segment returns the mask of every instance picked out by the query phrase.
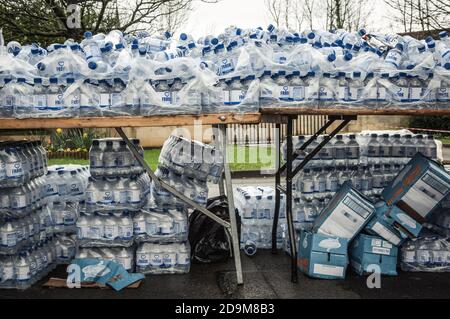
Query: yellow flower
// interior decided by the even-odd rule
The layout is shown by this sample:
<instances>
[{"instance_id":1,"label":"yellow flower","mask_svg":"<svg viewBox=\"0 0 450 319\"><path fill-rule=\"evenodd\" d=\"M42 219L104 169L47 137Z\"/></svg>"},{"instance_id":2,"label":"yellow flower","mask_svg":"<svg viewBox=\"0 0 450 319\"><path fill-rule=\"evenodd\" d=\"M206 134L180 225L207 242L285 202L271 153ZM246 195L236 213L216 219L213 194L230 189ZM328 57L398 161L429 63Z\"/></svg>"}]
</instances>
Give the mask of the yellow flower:
<instances>
[{"instance_id":1,"label":"yellow flower","mask_svg":"<svg viewBox=\"0 0 450 319\"><path fill-rule=\"evenodd\" d=\"M88 134L86 133L84 133L83 136L84 139L87 139L88 138Z\"/></svg>"},{"instance_id":2,"label":"yellow flower","mask_svg":"<svg viewBox=\"0 0 450 319\"><path fill-rule=\"evenodd\" d=\"M66 151L69 152L72 150L69 148L67 148Z\"/></svg>"},{"instance_id":3,"label":"yellow flower","mask_svg":"<svg viewBox=\"0 0 450 319\"><path fill-rule=\"evenodd\" d=\"M61 128L57 128L59 129L56 129L56 133L59 135L63 134L62 133L62 129Z\"/></svg>"},{"instance_id":4,"label":"yellow flower","mask_svg":"<svg viewBox=\"0 0 450 319\"><path fill-rule=\"evenodd\" d=\"M79 152L83 149L79 148L75 151Z\"/></svg>"}]
</instances>

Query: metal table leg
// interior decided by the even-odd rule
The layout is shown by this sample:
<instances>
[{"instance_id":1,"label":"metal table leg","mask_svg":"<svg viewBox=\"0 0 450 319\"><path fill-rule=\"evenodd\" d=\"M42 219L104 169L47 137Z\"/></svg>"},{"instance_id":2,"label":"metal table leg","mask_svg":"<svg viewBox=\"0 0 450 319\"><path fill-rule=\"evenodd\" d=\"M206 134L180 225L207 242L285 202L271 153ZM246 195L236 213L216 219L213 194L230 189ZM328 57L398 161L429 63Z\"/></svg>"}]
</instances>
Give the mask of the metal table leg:
<instances>
[{"instance_id":1,"label":"metal table leg","mask_svg":"<svg viewBox=\"0 0 450 319\"><path fill-rule=\"evenodd\" d=\"M281 183L281 169L280 171L281 158L280 154L281 140L280 142L281 136L280 131L281 125L277 123L276 125L276 129L274 138L275 142L275 153L276 151L275 158L276 156L275 163L276 167L275 168L276 173L275 174L275 208L273 221L272 232L272 254L276 254L277 250L277 234L279 217L280 213L281 199L281 189L280 191Z\"/></svg>"},{"instance_id":2,"label":"metal table leg","mask_svg":"<svg viewBox=\"0 0 450 319\"><path fill-rule=\"evenodd\" d=\"M226 125L219 125L220 135L219 133L222 146L221 149L223 153L224 163L224 176L225 188L228 201L230 224L231 224L229 230L231 234L232 240L233 249L233 253L237 276L237 281L238 285L243 285L243 277L241 259L240 244L240 240L238 231L237 227L236 212L234 202L234 198L231 175L229 164L227 157L227 135Z\"/></svg>"},{"instance_id":3,"label":"metal table leg","mask_svg":"<svg viewBox=\"0 0 450 319\"><path fill-rule=\"evenodd\" d=\"M292 133L293 135L293 120L290 116L287 125L286 139L287 143L287 152L286 175L286 214L289 237L290 244L291 262L291 280L294 284L298 282L297 267L297 256L295 234L295 230L293 222L292 213L292 182L293 176L292 172L293 154Z\"/></svg>"},{"instance_id":4,"label":"metal table leg","mask_svg":"<svg viewBox=\"0 0 450 319\"><path fill-rule=\"evenodd\" d=\"M272 251L276 252L276 229L279 217L280 201L281 192L286 193L286 214L289 237L291 258L291 279L293 283L297 282L297 254L295 236L295 230L292 217L292 182L294 178L324 146L352 120L356 120L357 116L330 116L328 122L321 128L307 141L301 146L300 150L302 151L306 149L309 144L313 141L337 120L342 120L343 122L339 124L337 128L332 131L315 149L309 153L301 163L293 170L292 164L296 157L293 151L292 138L292 126L293 118L289 117L287 125L287 134L286 138L287 146L287 156L286 163L277 170L275 178L276 190L275 214L274 219L272 233ZM286 188L283 188L280 183L281 175L285 169L286 171ZM276 149L280 154L280 142L278 140ZM279 131L279 124L277 124L277 128Z\"/></svg>"}]
</instances>

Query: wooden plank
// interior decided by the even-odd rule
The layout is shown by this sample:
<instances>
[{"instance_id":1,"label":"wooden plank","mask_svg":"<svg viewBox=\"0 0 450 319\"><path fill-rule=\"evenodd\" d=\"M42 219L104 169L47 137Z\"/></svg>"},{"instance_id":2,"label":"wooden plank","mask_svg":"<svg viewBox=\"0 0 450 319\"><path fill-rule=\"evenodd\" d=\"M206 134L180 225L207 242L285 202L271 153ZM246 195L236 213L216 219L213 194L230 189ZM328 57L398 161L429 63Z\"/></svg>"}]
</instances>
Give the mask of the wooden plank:
<instances>
[{"instance_id":1,"label":"wooden plank","mask_svg":"<svg viewBox=\"0 0 450 319\"><path fill-rule=\"evenodd\" d=\"M51 277L47 282L42 285L43 287L54 288L68 288L67 285L66 279L59 278L55 278ZM90 283L85 282L80 284L81 288L93 288L108 289L112 289L111 287L97 283L94 282ZM140 280L124 288L129 289L135 289L139 288L142 282L142 280Z\"/></svg>"},{"instance_id":2,"label":"wooden plank","mask_svg":"<svg viewBox=\"0 0 450 319\"><path fill-rule=\"evenodd\" d=\"M264 119L266 115L400 115L421 116L444 115L450 115L450 109L388 109L390 108L382 109L354 108L355 109L333 109L329 108L327 109L309 108L300 106L298 107L280 107L266 108L260 109Z\"/></svg>"},{"instance_id":3,"label":"wooden plank","mask_svg":"<svg viewBox=\"0 0 450 319\"><path fill-rule=\"evenodd\" d=\"M256 124L260 123L261 118L261 114L257 113L239 114L229 113L227 114L184 115L141 117L113 117L91 118L72 118L30 119L12 119L0 118L0 129L43 129L66 128L103 128L126 127L152 127L175 126L182 126L198 124L199 125L230 124L249 123Z\"/></svg>"}]
</instances>

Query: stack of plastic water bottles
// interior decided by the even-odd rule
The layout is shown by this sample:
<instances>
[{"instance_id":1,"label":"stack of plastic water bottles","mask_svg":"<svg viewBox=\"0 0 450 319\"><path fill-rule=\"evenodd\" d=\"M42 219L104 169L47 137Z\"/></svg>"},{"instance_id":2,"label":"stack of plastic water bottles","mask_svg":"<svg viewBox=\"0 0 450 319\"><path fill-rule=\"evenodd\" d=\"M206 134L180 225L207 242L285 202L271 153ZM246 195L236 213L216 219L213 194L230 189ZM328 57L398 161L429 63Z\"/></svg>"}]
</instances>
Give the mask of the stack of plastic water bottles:
<instances>
[{"instance_id":1,"label":"stack of plastic water bottles","mask_svg":"<svg viewBox=\"0 0 450 319\"><path fill-rule=\"evenodd\" d=\"M60 264L65 264L70 262L75 256L78 243L76 233L76 223L78 219L85 202L85 192L90 174L88 166L74 165L65 165L63 166L50 166L45 177L45 195L51 218L52 230L56 237L57 261Z\"/></svg>"},{"instance_id":2,"label":"stack of plastic water bottles","mask_svg":"<svg viewBox=\"0 0 450 319\"><path fill-rule=\"evenodd\" d=\"M39 142L6 142L0 144L0 276L0 288L12 288L25 289L48 273L54 266L56 262L55 243L51 234L51 217L45 199L45 182L43 177L47 169L47 160L45 151Z\"/></svg>"},{"instance_id":3,"label":"stack of plastic water bottles","mask_svg":"<svg viewBox=\"0 0 450 319\"><path fill-rule=\"evenodd\" d=\"M251 256L257 253L257 249L268 249L272 247L272 231L273 219L275 211L275 192L273 188L267 187L250 187L237 187L234 192L235 206L238 211L241 218L241 237L240 239L241 247L247 255ZM283 231L286 227L285 222L285 197L282 193L280 207L280 212L277 236L277 245L280 249L283 242Z\"/></svg>"},{"instance_id":4,"label":"stack of plastic water bottles","mask_svg":"<svg viewBox=\"0 0 450 319\"><path fill-rule=\"evenodd\" d=\"M109 138L109 139L94 140L89 154L91 175L87 185L85 206L80 217L77 222L77 232L80 248L77 254L77 258L99 258L118 262L127 270L134 271L134 250L133 215L140 211L150 190L150 181L147 175L143 173L143 169L122 140ZM138 147L140 153L143 154L143 150L137 139L132 142Z\"/></svg>"},{"instance_id":5,"label":"stack of plastic water bottles","mask_svg":"<svg viewBox=\"0 0 450 319\"><path fill-rule=\"evenodd\" d=\"M85 201L85 193L90 175L88 166L74 165L66 165L62 166L49 166L47 174L45 178L46 185L45 189L46 193L47 202L52 214L53 227L54 233L76 233L76 223Z\"/></svg>"},{"instance_id":6,"label":"stack of plastic water bottles","mask_svg":"<svg viewBox=\"0 0 450 319\"><path fill-rule=\"evenodd\" d=\"M418 238L410 240L403 244L401 254L401 260L400 264L403 271L421 272L450 272L450 240L448 236L439 236L430 232L429 234L423 234Z\"/></svg>"},{"instance_id":7,"label":"stack of plastic water bottles","mask_svg":"<svg viewBox=\"0 0 450 319\"><path fill-rule=\"evenodd\" d=\"M36 44L22 45L12 40L5 46L0 34L0 97L1 102L0 117L77 117L170 114L190 114L231 111L236 112L257 111L259 106L286 105L343 108L444 108L449 101L450 39L447 32L440 32L438 41L430 37L422 40L394 34L370 33L363 29L356 32L348 32L341 29L329 31L315 30L291 31L269 25L267 29L259 28L245 29L230 27L217 36L209 35L196 40L185 32L174 38L168 33L151 35L147 31L129 35L115 29L106 34L86 32L80 44L70 39L62 43L53 43L45 49Z\"/></svg>"},{"instance_id":8,"label":"stack of plastic water bottles","mask_svg":"<svg viewBox=\"0 0 450 319\"><path fill-rule=\"evenodd\" d=\"M432 217L426 225L427 229L421 233L420 237L416 239L408 241L402 245L401 263L401 267L403 271L426 272L450 272L450 197L447 197L433 213ZM429 228L432 232L428 231Z\"/></svg>"},{"instance_id":9,"label":"stack of plastic water bottles","mask_svg":"<svg viewBox=\"0 0 450 319\"><path fill-rule=\"evenodd\" d=\"M188 213L186 205L163 188L152 182L152 193L147 202L145 210L134 217L134 228L136 240L139 244L136 253L136 259L137 271L148 274L181 273L189 272L190 266L190 249L188 241ZM208 145L176 136L172 136L164 143L159 160L159 165L156 175L164 182L170 185L178 191L201 206L206 206L208 195L207 181L217 183L222 175L223 167L223 156L219 151Z\"/></svg>"}]
</instances>

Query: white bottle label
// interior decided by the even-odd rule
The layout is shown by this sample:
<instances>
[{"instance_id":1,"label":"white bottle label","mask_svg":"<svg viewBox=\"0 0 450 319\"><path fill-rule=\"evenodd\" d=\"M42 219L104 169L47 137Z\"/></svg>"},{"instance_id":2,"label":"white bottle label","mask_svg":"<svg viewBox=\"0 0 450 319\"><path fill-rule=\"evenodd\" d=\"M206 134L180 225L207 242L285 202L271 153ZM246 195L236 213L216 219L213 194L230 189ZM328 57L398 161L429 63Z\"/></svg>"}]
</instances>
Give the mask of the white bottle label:
<instances>
[{"instance_id":1,"label":"white bottle label","mask_svg":"<svg viewBox=\"0 0 450 319\"><path fill-rule=\"evenodd\" d=\"M303 101L305 98L305 87L303 86L294 86L290 88L291 96L292 97L290 97L292 101Z\"/></svg>"},{"instance_id":2,"label":"white bottle label","mask_svg":"<svg viewBox=\"0 0 450 319\"><path fill-rule=\"evenodd\" d=\"M314 191L314 183L311 179L311 181L302 181L302 193L313 193Z\"/></svg>"},{"instance_id":3,"label":"white bottle label","mask_svg":"<svg viewBox=\"0 0 450 319\"><path fill-rule=\"evenodd\" d=\"M16 274L17 280L21 281L25 281L29 279L30 279L31 275L30 273L31 273L30 267L25 267L21 266L16 269Z\"/></svg>"},{"instance_id":4,"label":"white bottle label","mask_svg":"<svg viewBox=\"0 0 450 319\"><path fill-rule=\"evenodd\" d=\"M437 90L437 100L440 102L446 102L450 101L450 88L442 87Z\"/></svg>"},{"instance_id":5,"label":"white bottle label","mask_svg":"<svg viewBox=\"0 0 450 319\"><path fill-rule=\"evenodd\" d=\"M409 92L408 88L404 87L398 87L397 92L396 90L395 97L401 102L408 102L409 100Z\"/></svg>"},{"instance_id":6,"label":"white bottle label","mask_svg":"<svg viewBox=\"0 0 450 319\"><path fill-rule=\"evenodd\" d=\"M142 267L146 267L150 265L150 254L144 253L137 253L136 262L137 266Z\"/></svg>"},{"instance_id":7,"label":"white bottle label","mask_svg":"<svg viewBox=\"0 0 450 319\"><path fill-rule=\"evenodd\" d=\"M85 192L86 196L86 203L92 205L97 203L97 199L95 195L95 192L93 191L87 191Z\"/></svg>"},{"instance_id":8,"label":"white bottle label","mask_svg":"<svg viewBox=\"0 0 450 319\"><path fill-rule=\"evenodd\" d=\"M10 232L5 232L1 233L1 245L7 247L14 247L17 243L17 238L15 230Z\"/></svg>"},{"instance_id":9,"label":"white bottle label","mask_svg":"<svg viewBox=\"0 0 450 319\"><path fill-rule=\"evenodd\" d=\"M278 95L277 96L278 99L282 101L289 101L290 97L290 93L289 86L278 86L277 91Z\"/></svg>"},{"instance_id":10,"label":"white bottle label","mask_svg":"<svg viewBox=\"0 0 450 319\"><path fill-rule=\"evenodd\" d=\"M344 86L338 86L336 90L336 98L340 101L347 101L347 97L348 87Z\"/></svg>"},{"instance_id":11,"label":"white bottle label","mask_svg":"<svg viewBox=\"0 0 450 319\"><path fill-rule=\"evenodd\" d=\"M40 111L42 111L46 109L47 107L47 99L45 94L37 94L33 96L33 104L36 109Z\"/></svg>"},{"instance_id":12,"label":"white bottle label","mask_svg":"<svg viewBox=\"0 0 450 319\"><path fill-rule=\"evenodd\" d=\"M224 75L229 73L233 71L234 71L234 65L232 60L230 59L226 59L226 58L222 60L222 63L220 67L220 71L219 71L221 75Z\"/></svg>"},{"instance_id":13,"label":"white bottle label","mask_svg":"<svg viewBox=\"0 0 450 319\"><path fill-rule=\"evenodd\" d=\"M63 95L61 94L48 94L47 97L47 109L51 111L57 111L62 109L64 104L63 97Z\"/></svg>"},{"instance_id":14,"label":"white bottle label","mask_svg":"<svg viewBox=\"0 0 450 319\"><path fill-rule=\"evenodd\" d=\"M171 106L173 103L172 94L170 91L167 91L163 92L157 92L159 99L159 100L162 104L166 106Z\"/></svg>"},{"instance_id":15,"label":"white bottle label","mask_svg":"<svg viewBox=\"0 0 450 319\"><path fill-rule=\"evenodd\" d=\"M409 97L410 101L414 102L415 101L419 101L423 99L422 91L423 93L422 88L418 87L411 87L409 90Z\"/></svg>"},{"instance_id":16,"label":"white bottle label","mask_svg":"<svg viewBox=\"0 0 450 319\"><path fill-rule=\"evenodd\" d=\"M94 96L87 94L83 94L83 92L80 96L80 108L91 109L95 108L96 106L95 100L95 96Z\"/></svg>"},{"instance_id":17,"label":"white bottle label","mask_svg":"<svg viewBox=\"0 0 450 319\"><path fill-rule=\"evenodd\" d=\"M162 254L158 253L151 253L150 256L150 263L152 266L153 267L158 267L162 265L163 263L163 258Z\"/></svg>"},{"instance_id":18,"label":"white bottle label","mask_svg":"<svg viewBox=\"0 0 450 319\"><path fill-rule=\"evenodd\" d=\"M104 227L104 237L109 240L115 240L118 236L118 228L112 225L109 225Z\"/></svg>"},{"instance_id":19,"label":"white bottle label","mask_svg":"<svg viewBox=\"0 0 450 319\"><path fill-rule=\"evenodd\" d=\"M115 191L114 194L114 202L118 204L126 204L127 200L127 191L123 190L119 191Z\"/></svg>"},{"instance_id":20,"label":"white bottle label","mask_svg":"<svg viewBox=\"0 0 450 319\"><path fill-rule=\"evenodd\" d=\"M267 87L262 87L260 93L260 98L264 100L265 99L269 99L269 100L273 98L273 93L271 89Z\"/></svg>"},{"instance_id":21,"label":"white bottle label","mask_svg":"<svg viewBox=\"0 0 450 319\"><path fill-rule=\"evenodd\" d=\"M245 90L231 90L230 93L230 104L233 105L237 105L241 103L245 98L247 93Z\"/></svg>"},{"instance_id":22,"label":"white bottle label","mask_svg":"<svg viewBox=\"0 0 450 319\"><path fill-rule=\"evenodd\" d=\"M222 90L222 101L224 105L228 105L230 101L230 92L228 90L224 90L223 92Z\"/></svg>"},{"instance_id":23,"label":"white bottle label","mask_svg":"<svg viewBox=\"0 0 450 319\"><path fill-rule=\"evenodd\" d=\"M319 88L319 93L318 91L319 100L322 101L330 101L334 100L334 93L329 88L322 86L320 87Z\"/></svg>"},{"instance_id":24,"label":"white bottle label","mask_svg":"<svg viewBox=\"0 0 450 319\"><path fill-rule=\"evenodd\" d=\"M174 267L172 266L176 265L176 254L174 253L163 253L163 264L167 267Z\"/></svg>"},{"instance_id":25,"label":"white bottle label","mask_svg":"<svg viewBox=\"0 0 450 319\"><path fill-rule=\"evenodd\" d=\"M106 93L100 93L100 107L105 108L105 107L109 107L111 104L111 99L110 94Z\"/></svg>"},{"instance_id":26,"label":"white bottle label","mask_svg":"<svg viewBox=\"0 0 450 319\"><path fill-rule=\"evenodd\" d=\"M108 205L112 203L113 201L113 193L110 191L104 191L106 192L101 192L100 203L104 205Z\"/></svg>"},{"instance_id":27,"label":"white bottle label","mask_svg":"<svg viewBox=\"0 0 450 319\"><path fill-rule=\"evenodd\" d=\"M319 94L319 92L316 86L308 86L306 87L305 88L305 99L309 101L316 100L318 100Z\"/></svg>"},{"instance_id":28,"label":"white bottle label","mask_svg":"<svg viewBox=\"0 0 450 319\"><path fill-rule=\"evenodd\" d=\"M361 99L362 93L363 90L361 88L349 87L348 90L348 101L358 101Z\"/></svg>"},{"instance_id":29,"label":"white bottle label","mask_svg":"<svg viewBox=\"0 0 450 319\"><path fill-rule=\"evenodd\" d=\"M22 162L16 162L12 163L7 163L6 166L6 175L8 179L16 179L22 177L24 173L23 171L23 167L21 163Z\"/></svg>"},{"instance_id":30,"label":"white bottle label","mask_svg":"<svg viewBox=\"0 0 450 319\"><path fill-rule=\"evenodd\" d=\"M124 240L128 240L132 238L133 234L133 226L130 224L131 225L127 225L119 226L119 237Z\"/></svg>"},{"instance_id":31,"label":"white bottle label","mask_svg":"<svg viewBox=\"0 0 450 319\"><path fill-rule=\"evenodd\" d=\"M397 68L399 68L402 59L402 55L399 52L395 50L390 50L392 51L389 51L385 59L385 61L392 64Z\"/></svg>"},{"instance_id":32,"label":"white bottle label","mask_svg":"<svg viewBox=\"0 0 450 319\"><path fill-rule=\"evenodd\" d=\"M124 101L122 93L111 93L111 106L114 107L122 107L124 105Z\"/></svg>"},{"instance_id":33,"label":"white bottle label","mask_svg":"<svg viewBox=\"0 0 450 319\"><path fill-rule=\"evenodd\" d=\"M140 196L141 194L139 190L129 190L127 193L127 202L131 204L141 203L141 198Z\"/></svg>"},{"instance_id":34,"label":"white bottle label","mask_svg":"<svg viewBox=\"0 0 450 319\"><path fill-rule=\"evenodd\" d=\"M89 228L89 233L88 238L93 239L102 239L104 234L104 230L99 226L92 226L90 227Z\"/></svg>"},{"instance_id":35,"label":"white bottle label","mask_svg":"<svg viewBox=\"0 0 450 319\"><path fill-rule=\"evenodd\" d=\"M26 207L27 207L27 198L25 194L21 195L10 195L10 202L11 208L15 210L22 209Z\"/></svg>"},{"instance_id":36,"label":"white bottle label","mask_svg":"<svg viewBox=\"0 0 450 319\"><path fill-rule=\"evenodd\" d=\"M189 265L190 263L190 257L189 253L183 252L179 252L177 255L177 264L182 265Z\"/></svg>"}]
</instances>

